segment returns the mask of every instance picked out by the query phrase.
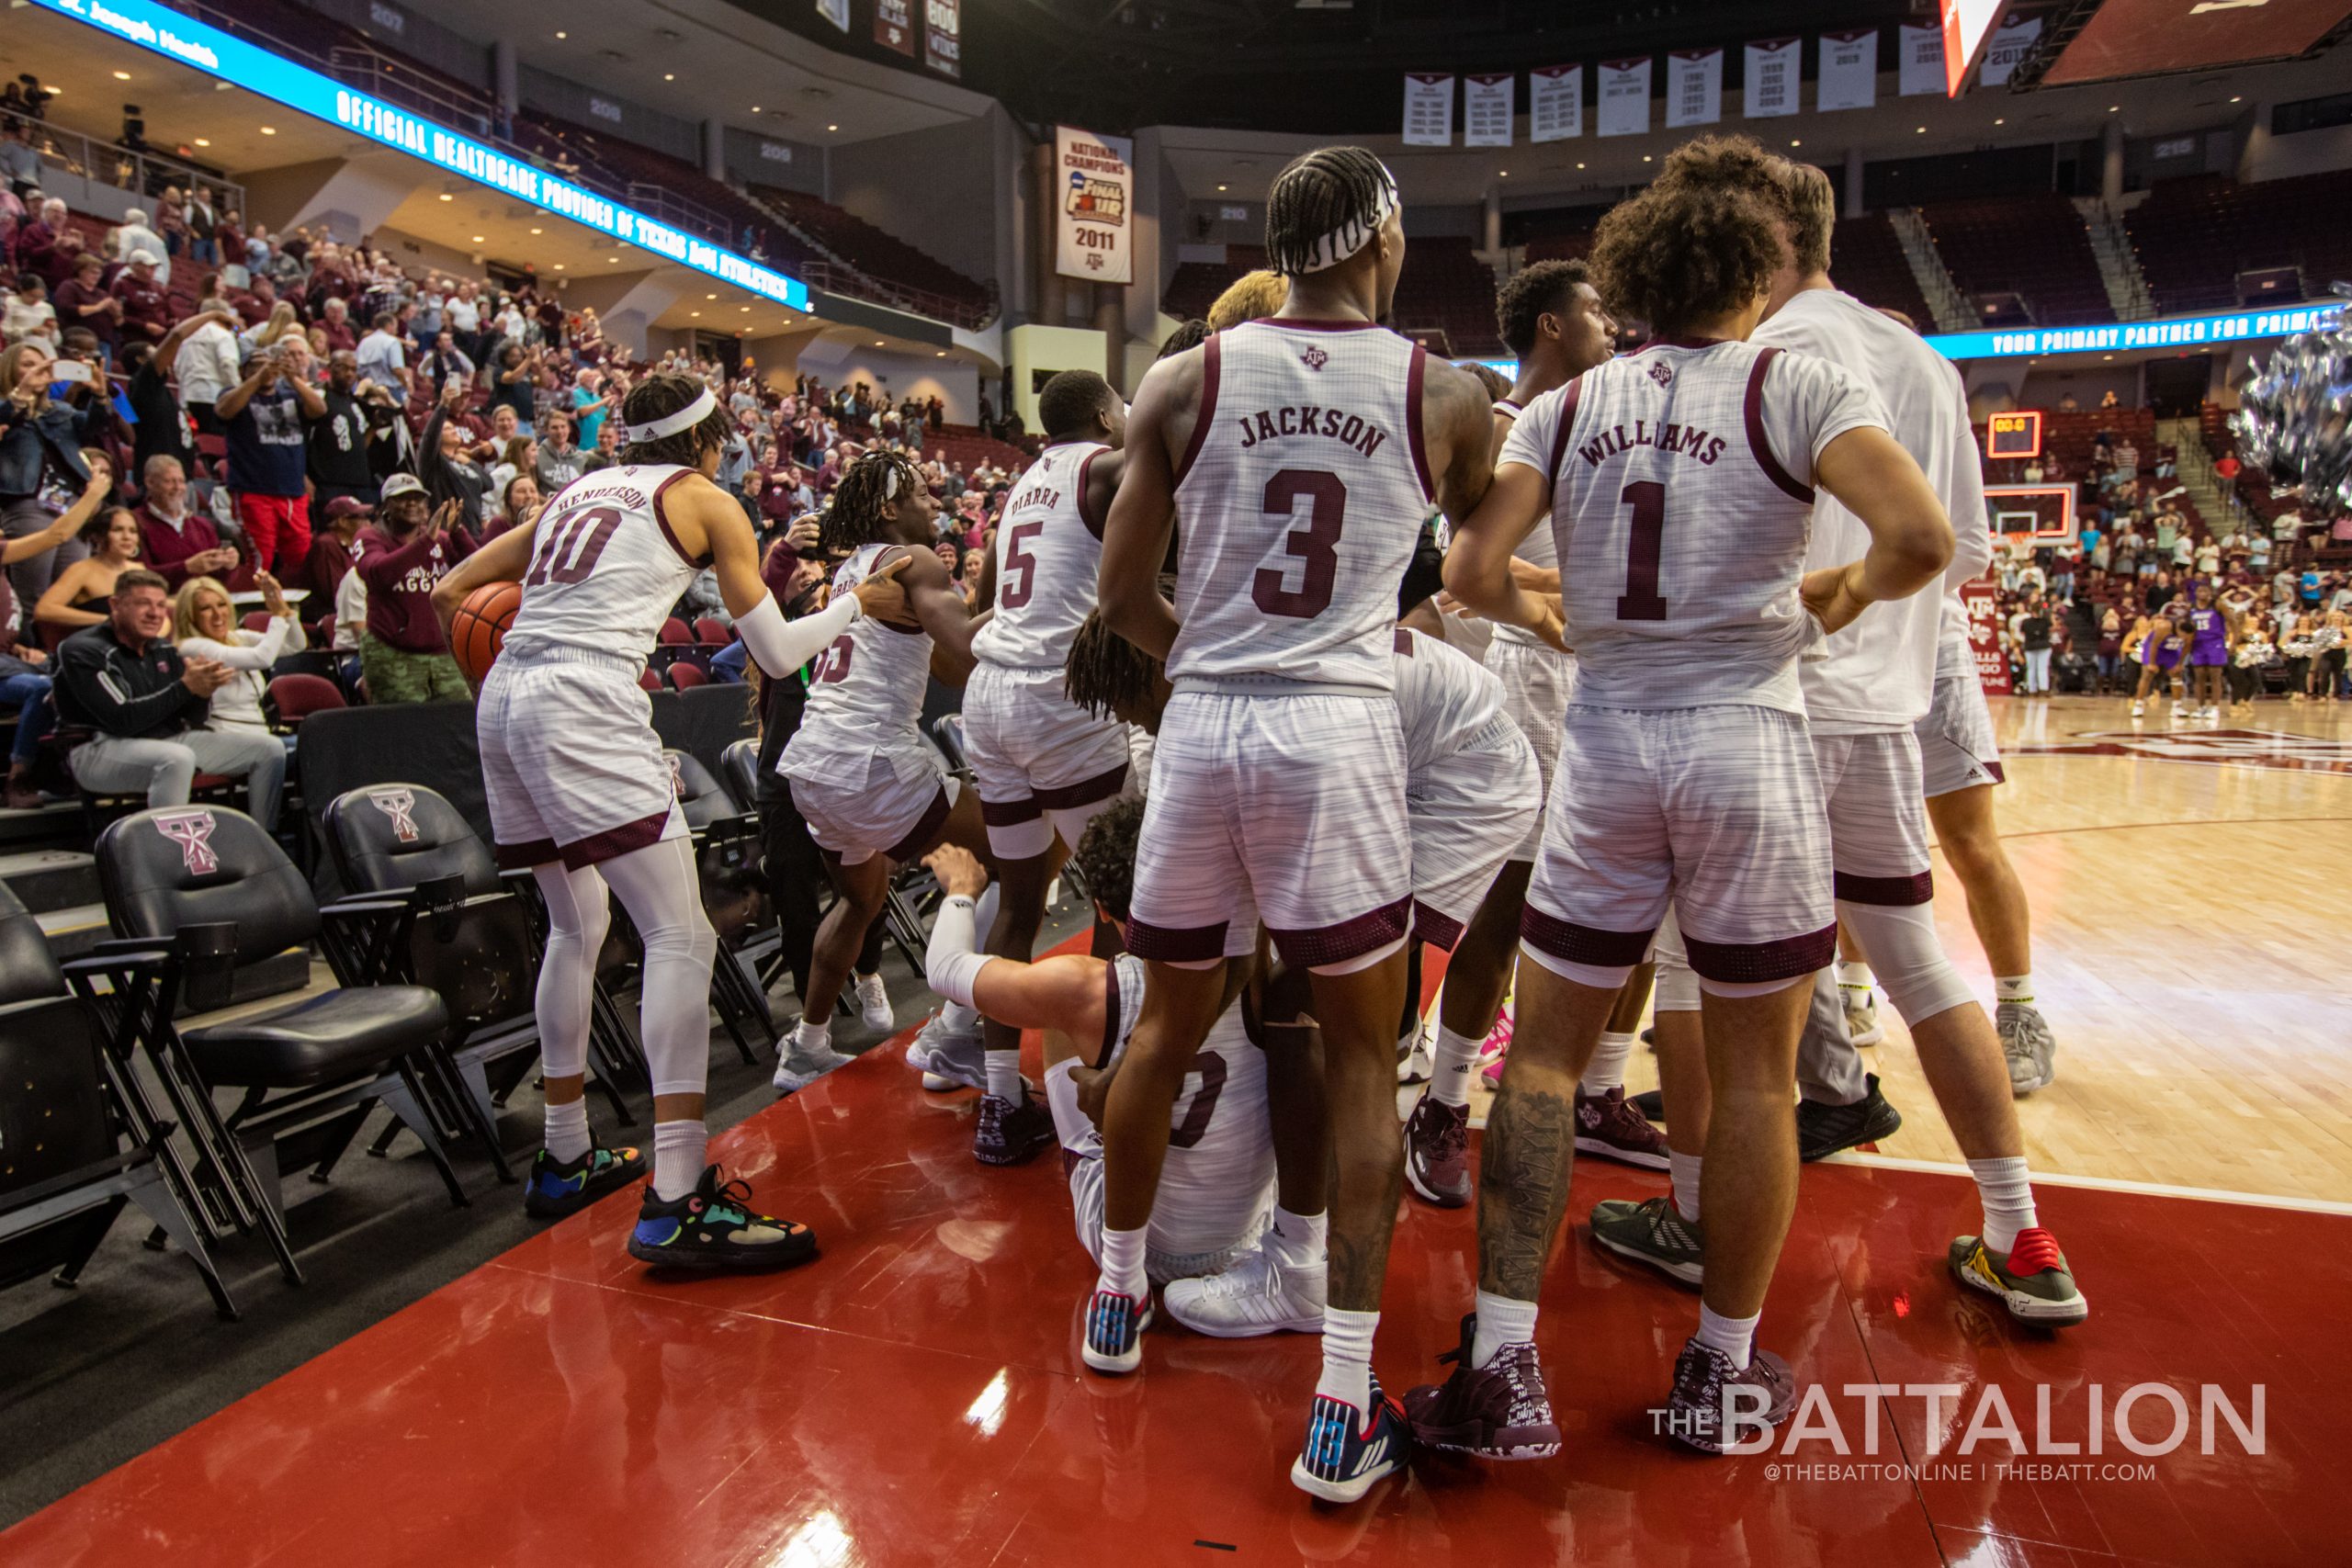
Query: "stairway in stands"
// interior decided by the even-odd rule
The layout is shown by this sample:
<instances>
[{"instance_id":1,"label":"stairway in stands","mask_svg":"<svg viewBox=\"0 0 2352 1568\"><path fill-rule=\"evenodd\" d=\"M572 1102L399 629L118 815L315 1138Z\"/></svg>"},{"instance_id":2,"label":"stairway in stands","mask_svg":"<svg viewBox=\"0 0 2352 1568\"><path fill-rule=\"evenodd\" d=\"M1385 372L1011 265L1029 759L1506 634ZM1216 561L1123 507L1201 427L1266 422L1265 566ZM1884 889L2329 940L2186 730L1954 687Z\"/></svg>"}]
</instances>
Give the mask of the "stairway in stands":
<instances>
[{"instance_id":1,"label":"stairway in stands","mask_svg":"<svg viewBox=\"0 0 2352 1568\"><path fill-rule=\"evenodd\" d=\"M2077 197L2073 204L2082 215L2105 289L2118 321L2127 321L2151 319L2156 312L2153 298L2120 211L2099 197Z\"/></svg>"},{"instance_id":2,"label":"stairway in stands","mask_svg":"<svg viewBox=\"0 0 2352 1568\"><path fill-rule=\"evenodd\" d=\"M56 824L67 824L78 837L82 818L78 807L51 807L40 812L0 812L0 878L37 918L51 952L61 963L86 955L99 940L110 935L94 856L81 851L52 847L23 847L56 838L50 829Z\"/></svg>"},{"instance_id":3,"label":"stairway in stands","mask_svg":"<svg viewBox=\"0 0 2352 1568\"><path fill-rule=\"evenodd\" d=\"M1946 333L1976 330L1976 315L1953 281L1916 208L1894 209L1887 213L1920 291L1932 310L1938 330Z\"/></svg>"}]
</instances>

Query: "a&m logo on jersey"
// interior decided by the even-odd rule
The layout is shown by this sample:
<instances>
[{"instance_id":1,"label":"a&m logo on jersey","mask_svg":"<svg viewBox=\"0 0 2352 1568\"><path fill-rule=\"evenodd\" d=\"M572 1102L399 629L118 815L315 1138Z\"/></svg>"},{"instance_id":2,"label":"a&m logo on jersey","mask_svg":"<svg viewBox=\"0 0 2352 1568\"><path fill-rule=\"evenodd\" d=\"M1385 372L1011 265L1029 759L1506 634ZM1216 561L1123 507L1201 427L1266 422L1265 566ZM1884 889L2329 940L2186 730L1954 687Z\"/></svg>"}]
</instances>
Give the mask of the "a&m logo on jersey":
<instances>
[{"instance_id":1,"label":"a&m logo on jersey","mask_svg":"<svg viewBox=\"0 0 2352 1568\"><path fill-rule=\"evenodd\" d=\"M209 809L158 814L153 820L160 833L179 844L186 869L192 875L209 874L219 870L220 862L208 842L215 826L215 815Z\"/></svg>"},{"instance_id":2,"label":"a&m logo on jersey","mask_svg":"<svg viewBox=\"0 0 2352 1568\"><path fill-rule=\"evenodd\" d=\"M402 843L413 843L419 840L419 829L412 815L415 803L414 792L408 789L384 789L371 792L369 796L371 803L390 818L397 839Z\"/></svg>"},{"instance_id":3,"label":"a&m logo on jersey","mask_svg":"<svg viewBox=\"0 0 2352 1568\"><path fill-rule=\"evenodd\" d=\"M1669 385L1673 378L1673 372L1670 367L1662 360L1655 363L1648 368L1647 376L1662 388Z\"/></svg>"},{"instance_id":4,"label":"a&m logo on jersey","mask_svg":"<svg viewBox=\"0 0 2352 1568\"><path fill-rule=\"evenodd\" d=\"M1318 346L1310 345L1300 356L1301 360L1311 370L1319 371L1329 361L1329 355Z\"/></svg>"}]
</instances>

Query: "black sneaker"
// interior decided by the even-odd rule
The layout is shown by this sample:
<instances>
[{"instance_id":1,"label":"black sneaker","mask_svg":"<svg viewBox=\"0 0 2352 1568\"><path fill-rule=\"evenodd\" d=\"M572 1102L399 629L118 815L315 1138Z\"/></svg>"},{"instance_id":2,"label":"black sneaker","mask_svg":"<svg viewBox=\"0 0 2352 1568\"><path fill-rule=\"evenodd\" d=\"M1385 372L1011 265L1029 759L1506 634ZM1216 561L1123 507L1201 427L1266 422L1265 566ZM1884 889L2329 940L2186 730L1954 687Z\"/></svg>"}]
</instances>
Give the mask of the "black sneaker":
<instances>
[{"instance_id":1,"label":"black sneaker","mask_svg":"<svg viewBox=\"0 0 2352 1568\"><path fill-rule=\"evenodd\" d=\"M1649 1122L1663 1122L1666 1119L1661 1089L1651 1089L1629 1096L1626 1101L1643 1117Z\"/></svg>"},{"instance_id":2,"label":"black sneaker","mask_svg":"<svg viewBox=\"0 0 2352 1568\"><path fill-rule=\"evenodd\" d=\"M656 1267L718 1272L765 1270L791 1266L814 1257L818 1248L813 1235L806 1226L757 1213L747 1206L751 1189L741 1180L720 1183L718 1166L707 1166L695 1190L678 1200L663 1201L649 1184L627 1248L631 1257Z\"/></svg>"},{"instance_id":3,"label":"black sneaker","mask_svg":"<svg viewBox=\"0 0 2352 1568\"><path fill-rule=\"evenodd\" d=\"M1667 1433L1691 1447L1719 1454L1726 1451L1726 1444L1753 1438L1755 1421L1770 1427L1787 1421L1795 1404L1792 1373L1783 1359L1767 1350L1753 1348L1748 1368L1736 1370L1724 1353L1702 1345L1695 1337L1688 1340L1676 1363L1673 1386L1663 1414ZM1734 1429L1726 1434L1724 1422L1727 1405L1734 1421Z\"/></svg>"},{"instance_id":4,"label":"black sneaker","mask_svg":"<svg viewBox=\"0 0 2352 1568\"><path fill-rule=\"evenodd\" d=\"M1050 1109L1041 1100L1025 1098L1018 1106L998 1096L987 1095L981 1100L975 1129L973 1151L977 1162L1001 1168L1022 1164L1057 1141Z\"/></svg>"},{"instance_id":5,"label":"black sneaker","mask_svg":"<svg viewBox=\"0 0 2352 1568\"><path fill-rule=\"evenodd\" d=\"M643 1176L646 1168L640 1151L634 1147L608 1148L592 1143L588 1151L576 1161L559 1161L543 1147L536 1153L525 1188L526 1214L537 1219L557 1219L574 1213L597 1199Z\"/></svg>"},{"instance_id":6,"label":"black sneaker","mask_svg":"<svg viewBox=\"0 0 2352 1568\"><path fill-rule=\"evenodd\" d=\"M1901 1114L1881 1094L1877 1074L1866 1075L1868 1091L1863 1100L1843 1107L1800 1100L1797 1113L1801 1161L1813 1162L1840 1151L1891 1137L1902 1125Z\"/></svg>"}]
</instances>

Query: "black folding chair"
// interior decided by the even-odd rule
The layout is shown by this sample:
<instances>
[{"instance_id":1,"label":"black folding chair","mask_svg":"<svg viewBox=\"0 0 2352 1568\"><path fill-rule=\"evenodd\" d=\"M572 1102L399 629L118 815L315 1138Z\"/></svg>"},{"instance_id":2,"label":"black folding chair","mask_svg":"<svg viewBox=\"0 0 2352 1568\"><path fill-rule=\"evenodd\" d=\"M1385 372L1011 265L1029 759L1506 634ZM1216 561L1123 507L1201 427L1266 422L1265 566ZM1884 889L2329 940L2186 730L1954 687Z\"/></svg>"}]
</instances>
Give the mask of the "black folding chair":
<instances>
[{"instance_id":1,"label":"black folding chair","mask_svg":"<svg viewBox=\"0 0 2352 1568\"><path fill-rule=\"evenodd\" d=\"M745 969L763 944L775 945L774 912L762 871L760 829L755 816L745 812L715 775L690 752L672 749L665 752L682 812L694 837L699 883L705 909L718 937L720 952L713 967L712 996L723 1023L748 1065L758 1060L743 1031L745 1023L756 1025L772 1053L780 1042L764 994Z\"/></svg>"}]
</instances>

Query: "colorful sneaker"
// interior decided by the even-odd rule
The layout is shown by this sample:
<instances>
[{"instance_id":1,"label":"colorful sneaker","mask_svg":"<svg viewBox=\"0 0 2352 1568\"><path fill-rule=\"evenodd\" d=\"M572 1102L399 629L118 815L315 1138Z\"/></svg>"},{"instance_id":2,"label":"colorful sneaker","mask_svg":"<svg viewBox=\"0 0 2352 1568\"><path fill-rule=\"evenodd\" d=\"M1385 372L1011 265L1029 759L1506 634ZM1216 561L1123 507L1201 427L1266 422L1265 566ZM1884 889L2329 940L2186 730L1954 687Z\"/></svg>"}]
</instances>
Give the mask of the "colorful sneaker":
<instances>
[{"instance_id":1,"label":"colorful sneaker","mask_svg":"<svg viewBox=\"0 0 2352 1568\"><path fill-rule=\"evenodd\" d=\"M2001 1298L2015 1321L2039 1326L2065 1326L2082 1323L2087 1316L2087 1302L2076 1287L2064 1254L2049 1230L2037 1226L2021 1231L2007 1254L1996 1253L1973 1235L1955 1238L1948 1251L1948 1262L1955 1277L1963 1284Z\"/></svg>"},{"instance_id":2,"label":"colorful sneaker","mask_svg":"<svg viewBox=\"0 0 2352 1568\"><path fill-rule=\"evenodd\" d=\"M1508 999L1499 1010L1495 1023L1481 1044L1476 1063L1480 1080L1490 1089L1498 1088L1504 1065L1514 1032L1514 1004Z\"/></svg>"},{"instance_id":3,"label":"colorful sneaker","mask_svg":"<svg viewBox=\"0 0 2352 1568\"><path fill-rule=\"evenodd\" d=\"M942 1018L934 1017L916 1036L906 1051L907 1063L923 1072L922 1088L934 1092L946 1092L960 1087L986 1090L985 1051L980 1032L961 1032L946 1029Z\"/></svg>"},{"instance_id":4,"label":"colorful sneaker","mask_svg":"<svg viewBox=\"0 0 2352 1568\"><path fill-rule=\"evenodd\" d=\"M2030 1003L2002 1002L1996 1006L1996 1025L2008 1069L2013 1096L2023 1098L2054 1082L2054 1036L2043 1017Z\"/></svg>"},{"instance_id":5,"label":"colorful sneaker","mask_svg":"<svg viewBox=\"0 0 2352 1568\"><path fill-rule=\"evenodd\" d=\"M1852 1105L1841 1107L1801 1099L1796 1109L1801 1161L1813 1162L1849 1148L1891 1137L1903 1125L1900 1114L1882 1095L1878 1075L1867 1074L1867 1097Z\"/></svg>"},{"instance_id":6,"label":"colorful sneaker","mask_svg":"<svg viewBox=\"0 0 2352 1568\"><path fill-rule=\"evenodd\" d=\"M1683 1220L1670 1197L1663 1195L1638 1202L1612 1200L1597 1202L1590 1215L1591 1235L1596 1245L1614 1254L1651 1267L1679 1282L1694 1286L1703 1283L1703 1247L1699 1224Z\"/></svg>"},{"instance_id":7,"label":"colorful sneaker","mask_svg":"<svg viewBox=\"0 0 2352 1568\"><path fill-rule=\"evenodd\" d=\"M833 1050L829 1042L812 1043L803 1039L797 1029L786 1039L771 1083L779 1094L791 1094L808 1087L824 1075L851 1063L856 1057Z\"/></svg>"},{"instance_id":8,"label":"colorful sneaker","mask_svg":"<svg viewBox=\"0 0 2352 1568\"><path fill-rule=\"evenodd\" d=\"M1576 1134L1574 1146L1577 1152L1646 1168L1665 1170L1668 1166L1666 1137L1629 1103L1621 1084L1598 1096L1586 1093L1579 1085L1575 1097Z\"/></svg>"},{"instance_id":9,"label":"colorful sneaker","mask_svg":"<svg viewBox=\"0 0 2352 1568\"><path fill-rule=\"evenodd\" d=\"M592 1143L588 1151L575 1162L559 1161L543 1147L536 1153L524 1190L526 1214L537 1219L559 1219L582 1210L599 1197L642 1177L647 1168L639 1149L632 1147L608 1148Z\"/></svg>"},{"instance_id":10,"label":"colorful sneaker","mask_svg":"<svg viewBox=\"0 0 2352 1568\"><path fill-rule=\"evenodd\" d=\"M1839 987L1850 1044L1859 1048L1878 1045L1883 1039L1883 1027L1879 1019L1874 991L1869 987L1846 986L1841 981Z\"/></svg>"},{"instance_id":11,"label":"colorful sneaker","mask_svg":"<svg viewBox=\"0 0 2352 1568\"><path fill-rule=\"evenodd\" d=\"M1099 1280L1087 1306L1081 1358L1090 1369L1110 1375L1125 1375L1136 1370L1141 1359L1140 1335L1151 1325L1154 1314L1148 1286L1141 1299L1099 1287Z\"/></svg>"},{"instance_id":12,"label":"colorful sneaker","mask_svg":"<svg viewBox=\"0 0 2352 1568\"><path fill-rule=\"evenodd\" d=\"M1319 1256L1311 1264L1288 1261L1278 1255L1269 1236L1217 1274L1170 1280L1161 1291L1161 1303L1176 1321L1198 1333L1216 1337L1249 1337L1281 1332L1322 1333L1326 1301L1326 1265Z\"/></svg>"},{"instance_id":13,"label":"colorful sneaker","mask_svg":"<svg viewBox=\"0 0 2352 1568\"><path fill-rule=\"evenodd\" d=\"M1397 1080L1400 1085L1428 1082L1433 1070L1433 1059L1430 1048L1429 1025L1424 1021L1418 1024L1412 1032L1400 1039L1397 1059Z\"/></svg>"},{"instance_id":14,"label":"colorful sneaker","mask_svg":"<svg viewBox=\"0 0 2352 1568\"><path fill-rule=\"evenodd\" d=\"M1351 1404L1318 1393L1314 1401L1302 1450L1290 1472L1295 1485L1321 1500L1342 1504L1357 1502L1382 1478L1403 1467L1412 1444L1404 1413L1373 1377L1369 1383L1370 1418Z\"/></svg>"},{"instance_id":15,"label":"colorful sneaker","mask_svg":"<svg viewBox=\"0 0 2352 1568\"><path fill-rule=\"evenodd\" d=\"M1424 1092L1405 1124L1406 1178L1412 1190L1422 1199L1442 1208L1461 1208L1470 1203L1474 1183L1467 1168L1468 1106L1448 1106Z\"/></svg>"},{"instance_id":16,"label":"colorful sneaker","mask_svg":"<svg viewBox=\"0 0 2352 1568\"><path fill-rule=\"evenodd\" d=\"M1408 1392L1403 1404L1415 1440L1425 1447L1495 1461L1515 1461L1553 1457L1560 1450L1560 1434L1554 1421L1535 1347L1530 1342L1501 1347L1485 1369L1472 1366L1476 1314L1463 1317L1458 1348L1438 1358L1455 1368L1443 1385L1426 1385Z\"/></svg>"},{"instance_id":17,"label":"colorful sneaker","mask_svg":"<svg viewBox=\"0 0 2352 1568\"><path fill-rule=\"evenodd\" d=\"M1737 1369L1724 1353L1702 1345L1695 1337L1687 1342L1677 1360L1672 1389L1664 1412L1653 1411L1669 1435L1694 1448L1712 1453L1724 1453L1727 1444L1753 1438L1758 1421L1767 1427L1785 1422L1795 1407L1793 1377L1786 1362L1770 1350L1753 1349L1747 1369ZM1724 1430L1727 1404L1734 1420L1732 1432Z\"/></svg>"},{"instance_id":18,"label":"colorful sneaker","mask_svg":"<svg viewBox=\"0 0 2352 1568\"><path fill-rule=\"evenodd\" d=\"M885 1034L895 1032L896 1025L894 1008L882 977L877 972L857 977L853 987L861 1020L870 1029Z\"/></svg>"},{"instance_id":19,"label":"colorful sneaker","mask_svg":"<svg viewBox=\"0 0 2352 1568\"><path fill-rule=\"evenodd\" d=\"M649 1184L627 1247L630 1256L656 1267L716 1272L768 1270L797 1264L816 1256L817 1243L808 1227L749 1209L750 1186L740 1180L720 1183L718 1165L707 1166L695 1190L675 1201L662 1201Z\"/></svg>"},{"instance_id":20,"label":"colorful sneaker","mask_svg":"<svg viewBox=\"0 0 2352 1568\"><path fill-rule=\"evenodd\" d=\"M1024 1098L1018 1106L998 1096L986 1095L980 1102L973 1145L974 1157L982 1164L1002 1167L1023 1164L1057 1141L1051 1111L1042 1099Z\"/></svg>"}]
</instances>

